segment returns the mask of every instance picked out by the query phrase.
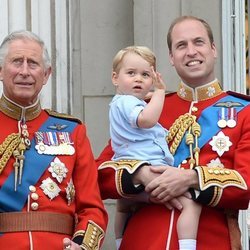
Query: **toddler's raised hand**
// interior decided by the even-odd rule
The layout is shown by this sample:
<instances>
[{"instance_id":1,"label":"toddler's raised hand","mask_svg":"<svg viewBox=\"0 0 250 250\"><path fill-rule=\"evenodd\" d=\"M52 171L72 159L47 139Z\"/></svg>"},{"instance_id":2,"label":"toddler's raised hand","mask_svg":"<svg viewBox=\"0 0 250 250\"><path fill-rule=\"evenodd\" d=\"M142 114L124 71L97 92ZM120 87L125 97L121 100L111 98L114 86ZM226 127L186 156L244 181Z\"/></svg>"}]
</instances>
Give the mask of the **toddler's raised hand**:
<instances>
[{"instance_id":1,"label":"toddler's raised hand","mask_svg":"<svg viewBox=\"0 0 250 250\"><path fill-rule=\"evenodd\" d=\"M155 90L157 89L161 89L166 90L166 86L164 82L160 73L155 71L153 67L151 67L152 73L153 83Z\"/></svg>"}]
</instances>

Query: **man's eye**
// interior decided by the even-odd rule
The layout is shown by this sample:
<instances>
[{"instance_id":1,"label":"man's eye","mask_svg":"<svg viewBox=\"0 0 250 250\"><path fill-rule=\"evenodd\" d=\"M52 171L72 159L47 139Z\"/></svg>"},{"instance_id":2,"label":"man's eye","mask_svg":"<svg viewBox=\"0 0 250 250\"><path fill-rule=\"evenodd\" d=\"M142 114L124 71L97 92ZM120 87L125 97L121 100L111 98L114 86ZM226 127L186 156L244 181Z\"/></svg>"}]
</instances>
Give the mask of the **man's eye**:
<instances>
[{"instance_id":1,"label":"man's eye","mask_svg":"<svg viewBox=\"0 0 250 250\"><path fill-rule=\"evenodd\" d=\"M198 45L203 45L204 43L204 41L202 40L197 40L196 43Z\"/></svg>"},{"instance_id":2,"label":"man's eye","mask_svg":"<svg viewBox=\"0 0 250 250\"><path fill-rule=\"evenodd\" d=\"M29 61L31 62L28 62L29 67L33 68L37 67L37 63L33 61Z\"/></svg>"},{"instance_id":3,"label":"man's eye","mask_svg":"<svg viewBox=\"0 0 250 250\"><path fill-rule=\"evenodd\" d=\"M14 59L13 62L14 64L19 65L23 63L23 60L21 59Z\"/></svg>"},{"instance_id":4,"label":"man's eye","mask_svg":"<svg viewBox=\"0 0 250 250\"><path fill-rule=\"evenodd\" d=\"M177 49L180 49L184 48L185 45L183 44L178 44L177 47Z\"/></svg>"}]
</instances>

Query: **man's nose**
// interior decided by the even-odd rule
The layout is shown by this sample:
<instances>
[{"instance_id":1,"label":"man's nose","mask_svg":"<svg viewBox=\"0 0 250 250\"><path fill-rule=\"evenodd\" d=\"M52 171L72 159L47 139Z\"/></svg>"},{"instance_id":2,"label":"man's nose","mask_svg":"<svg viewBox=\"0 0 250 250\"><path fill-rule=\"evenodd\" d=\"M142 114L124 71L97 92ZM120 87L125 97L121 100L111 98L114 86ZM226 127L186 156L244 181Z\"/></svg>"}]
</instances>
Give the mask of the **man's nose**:
<instances>
[{"instance_id":1,"label":"man's nose","mask_svg":"<svg viewBox=\"0 0 250 250\"><path fill-rule=\"evenodd\" d=\"M30 73L29 66L27 61L23 61L23 63L20 68L20 72L19 73L24 76L26 76L30 75Z\"/></svg>"},{"instance_id":2,"label":"man's nose","mask_svg":"<svg viewBox=\"0 0 250 250\"><path fill-rule=\"evenodd\" d=\"M197 52L196 47L192 44L188 44L187 49L187 54L193 56L191 55L195 55Z\"/></svg>"}]
</instances>

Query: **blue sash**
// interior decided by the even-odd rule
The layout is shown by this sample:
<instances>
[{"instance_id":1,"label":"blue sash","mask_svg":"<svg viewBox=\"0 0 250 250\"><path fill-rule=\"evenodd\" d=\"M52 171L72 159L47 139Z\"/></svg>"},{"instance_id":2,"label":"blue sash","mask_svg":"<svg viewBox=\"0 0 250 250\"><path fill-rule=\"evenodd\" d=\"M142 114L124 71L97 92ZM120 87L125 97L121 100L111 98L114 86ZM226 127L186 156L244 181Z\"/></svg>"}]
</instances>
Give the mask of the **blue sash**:
<instances>
[{"instance_id":1,"label":"blue sash","mask_svg":"<svg viewBox=\"0 0 250 250\"><path fill-rule=\"evenodd\" d=\"M205 109L202 113L197 122L198 122L201 127L201 135L199 138L199 147L201 148L215 135L220 131L220 129L217 124L215 114L218 114L214 111L220 112L218 111L222 108L221 107L217 107L213 105ZM190 157L189 147L186 144L184 137L183 138L174 156L174 166L178 166L181 162L189 157ZM235 107L237 113L240 112L243 108L249 104L249 101L232 96L226 96L218 101L217 103L220 102L225 102L229 101L241 103L243 105L239 107Z\"/></svg>"},{"instance_id":2,"label":"blue sash","mask_svg":"<svg viewBox=\"0 0 250 250\"><path fill-rule=\"evenodd\" d=\"M21 211L27 200L28 195L30 191L29 190L29 185L35 185L40 178L48 167L49 163L52 161L55 156L51 155L38 154L35 148L35 137L31 142L31 148L25 151L25 158L23 172L22 181L21 185L18 185L16 192L14 189L14 171L10 174L3 185L0 190L0 212L6 212ZM51 126L54 126L56 124L61 124L63 121L63 125L67 125L67 128L63 131L71 132L73 131L77 124L78 123L67 120L53 117L49 117L45 123L40 127L39 131L43 132L52 131L52 129L47 129Z\"/></svg>"}]
</instances>

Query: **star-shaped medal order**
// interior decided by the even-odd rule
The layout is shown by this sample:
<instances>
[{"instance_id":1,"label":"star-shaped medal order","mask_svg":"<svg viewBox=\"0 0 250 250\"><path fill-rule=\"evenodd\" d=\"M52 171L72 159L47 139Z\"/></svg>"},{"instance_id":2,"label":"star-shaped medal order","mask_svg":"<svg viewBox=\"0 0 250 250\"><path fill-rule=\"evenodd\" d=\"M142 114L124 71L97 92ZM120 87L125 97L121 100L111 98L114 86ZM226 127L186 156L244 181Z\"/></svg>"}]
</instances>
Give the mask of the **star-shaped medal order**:
<instances>
[{"instance_id":1,"label":"star-shaped medal order","mask_svg":"<svg viewBox=\"0 0 250 250\"><path fill-rule=\"evenodd\" d=\"M49 166L48 170L52 175L52 177L56 178L59 183L61 183L66 176L68 171L68 170L63 162L60 161L58 157L55 157L54 161L50 163L50 168Z\"/></svg>"},{"instance_id":2,"label":"star-shaped medal order","mask_svg":"<svg viewBox=\"0 0 250 250\"><path fill-rule=\"evenodd\" d=\"M211 168L214 167L224 168L224 166L221 162L219 158L218 157L215 159L213 159L206 165Z\"/></svg>"},{"instance_id":3,"label":"star-shaped medal order","mask_svg":"<svg viewBox=\"0 0 250 250\"><path fill-rule=\"evenodd\" d=\"M41 185L40 186L45 194L51 199L49 200L51 200L58 196L60 191L62 190L58 187L58 186L52 179L48 177L47 179L43 180Z\"/></svg>"},{"instance_id":4,"label":"star-shaped medal order","mask_svg":"<svg viewBox=\"0 0 250 250\"><path fill-rule=\"evenodd\" d=\"M229 151L229 147L232 145L231 141L230 141L228 136L224 136L226 135L221 131L215 136L213 136L213 139L208 143L212 146L212 150L218 152L216 153L220 156L222 156L224 152Z\"/></svg>"}]
</instances>

